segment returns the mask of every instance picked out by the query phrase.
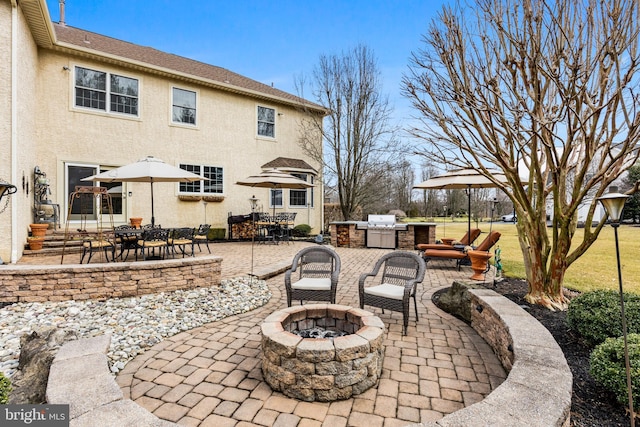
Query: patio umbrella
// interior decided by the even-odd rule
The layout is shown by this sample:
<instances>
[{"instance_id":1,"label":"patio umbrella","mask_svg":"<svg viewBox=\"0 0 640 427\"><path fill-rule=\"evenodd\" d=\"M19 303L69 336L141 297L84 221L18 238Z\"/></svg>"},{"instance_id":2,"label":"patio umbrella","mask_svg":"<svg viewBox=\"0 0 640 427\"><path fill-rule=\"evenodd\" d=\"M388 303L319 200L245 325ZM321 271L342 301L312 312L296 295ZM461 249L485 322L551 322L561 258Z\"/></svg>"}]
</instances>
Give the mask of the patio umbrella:
<instances>
[{"instance_id":1,"label":"patio umbrella","mask_svg":"<svg viewBox=\"0 0 640 427\"><path fill-rule=\"evenodd\" d=\"M250 176L243 180L237 181L236 184L245 186L261 188L278 189L288 188L289 189L305 189L315 186L290 174L274 169L269 169L257 175ZM251 269L250 276L253 277L254 249L254 233L252 233L251 260ZM275 218L275 203L273 209L273 215ZM252 222L254 219L252 214L252 216Z\"/></svg>"},{"instance_id":2,"label":"patio umbrella","mask_svg":"<svg viewBox=\"0 0 640 427\"><path fill-rule=\"evenodd\" d=\"M151 224L155 225L153 184L156 182L193 182L207 179L177 167L165 163L161 160L150 156L148 156L133 163L114 169L110 170L91 176L82 179L82 181L117 182L148 182L151 186L151 205L152 209Z\"/></svg>"},{"instance_id":3,"label":"patio umbrella","mask_svg":"<svg viewBox=\"0 0 640 427\"><path fill-rule=\"evenodd\" d=\"M470 234L471 224L471 188L489 188L496 187L495 183L474 169L459 169L450 171L438 176L434 177L414 186L413 189L465 189L468 196L468 231ZM503 183L507 183L506 177L503 173L496 170L489 170L491 176L499 182Z\"/></svg>"},{"instance_id":4,"label":"patio umbrella","mask_svg":"<svg viewBox=\"0 0 640 427\"><path fill-rule=\"evenodd\" d=\"M257 175L250 176L235 183L238 185L261 188L280 189L305 189L315 186L290 174L274 169L269 169ZM275 204L272 211L275 217Z\"/></svg>"}]
</instances>

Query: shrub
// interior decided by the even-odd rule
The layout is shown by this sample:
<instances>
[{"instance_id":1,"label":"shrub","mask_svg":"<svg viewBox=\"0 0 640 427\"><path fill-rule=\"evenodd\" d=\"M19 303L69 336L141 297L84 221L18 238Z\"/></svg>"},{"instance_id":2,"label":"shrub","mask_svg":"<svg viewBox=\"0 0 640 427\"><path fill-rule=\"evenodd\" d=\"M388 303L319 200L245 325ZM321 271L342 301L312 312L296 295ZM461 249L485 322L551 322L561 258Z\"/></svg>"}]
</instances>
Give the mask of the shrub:
<instances>
[{"instance_id":1,"label":"shrub","mask_svg":"<svg viewBox=\"0 0 640 427\"><path fill-rule=\"evenodd\" d=\"M617 338L608 338L593 350L590 357L590 374L595 380L605 388L614 393L618 401L626 406L628 402L627 380L626 373L624 353L624 341L622 337ZM637 402L640 397L640 334L628 334L628 347L631 372L633 401Z\"/></svg>"},{"instance_id":2,"label":"shrub","mask_svg":"<svg viewBox=\"0 0 640 427\"><path fill-rule=\"evenodd\" d=\"M585 293L573 299L570 304L567 314L567 322L570 328L578 332L593 346L603 342L606 338L622 336L619 292L609 290L598 290ZM628 333L640 333L640 295L625 292L624 296Z\"/></svg>"},{"instance_id":3,"label":"shrub","mask_svg":"<svg viewBox=\"0 0 640 427\"><path fill-rule=\"evenodd\" d=\"M300 225L296 225L293 229L293 235L297 237L308 237L311 231L311 227L309 225L305 224L298 224Z\"/></svg>"},{"instance_id":4,"label":"shrub","mask_svg":"<svg viewBox=\"0 0 640 427\"><path fill-rule=\"evenodd\" d=\"M0 374L0 404L5 404L8 402L9 394L10 393L12 389L10 380L4 376L4 375L1 371Z\"/></svg>"}]
</instances>

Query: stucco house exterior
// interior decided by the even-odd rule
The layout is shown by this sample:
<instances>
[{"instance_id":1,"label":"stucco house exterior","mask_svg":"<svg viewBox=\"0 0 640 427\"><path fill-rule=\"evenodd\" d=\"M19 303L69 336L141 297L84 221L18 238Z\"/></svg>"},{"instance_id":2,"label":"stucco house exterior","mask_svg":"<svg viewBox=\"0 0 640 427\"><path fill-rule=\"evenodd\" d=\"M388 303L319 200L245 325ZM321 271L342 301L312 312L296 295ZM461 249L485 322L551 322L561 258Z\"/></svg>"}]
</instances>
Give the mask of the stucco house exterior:
<instances>
[{"instance_id":1,"label":"stucco house exterior","mask_svg":"<svg viewBox=\"0 0 640 427\"><path fill-rule=\"evenodd\" d=\"M0 177L19 188L0 217L0 257L6 262L16 262L22 254L30 223L34 222L34 171L36 167L47 175L50 193L49 201L60 206L60 223L79 221L78 211L68 213L69 195L77 185L93 185L82 178L150 156L206 177L211 180L194 184L163 183L154 185L156 223L166 227L191 226L208 223L215 228L226 228L228 215L248 214L251 210L250 198L256 195L259 210L297 212L296 224L309 224L316 233L322 229L322 193L321 165L305 154L297 143L303 105L321 120L326 113L320 106L228 70L51 21L45 0L0 0L0 117ZM130 217L143 217L143 223L149 222L151 211L149 185L142 183L100 184L109 187L114 201L114 221L116 225L127 223ZM274 190L239 186L235 182L274 166L315 184L310 190ZM97 221L99 209L95 208L88 221Z\"/></svg>"}]
</instances>

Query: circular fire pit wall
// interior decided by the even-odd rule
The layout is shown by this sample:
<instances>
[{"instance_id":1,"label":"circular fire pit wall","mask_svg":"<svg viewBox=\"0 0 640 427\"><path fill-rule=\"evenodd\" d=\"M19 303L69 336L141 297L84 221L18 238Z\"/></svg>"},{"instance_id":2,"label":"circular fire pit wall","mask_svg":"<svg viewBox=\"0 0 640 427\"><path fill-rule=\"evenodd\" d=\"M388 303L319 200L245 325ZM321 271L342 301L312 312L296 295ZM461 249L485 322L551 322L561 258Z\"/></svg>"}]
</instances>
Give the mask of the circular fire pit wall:
<instances>
[{"instance_id":1,"label":"circular fire pit wall","mask_svg":"<svg viewBox=\"0 0 640 427\"><path fill-rule=\"evenodd\" d=\"M377 383L381 373L384 354L383 340L384 324L381 319L367 311L346 306L331 304L314 304L287 308L276 312L266 318L262 324L262 348L263 352L262 369L264 379L272 388L290 397L306 401L331 401L345 399L364 392ZM349 335L333 338L302 338L294 332L316 327L345 332Z\"/></svg>"}]
</instances>

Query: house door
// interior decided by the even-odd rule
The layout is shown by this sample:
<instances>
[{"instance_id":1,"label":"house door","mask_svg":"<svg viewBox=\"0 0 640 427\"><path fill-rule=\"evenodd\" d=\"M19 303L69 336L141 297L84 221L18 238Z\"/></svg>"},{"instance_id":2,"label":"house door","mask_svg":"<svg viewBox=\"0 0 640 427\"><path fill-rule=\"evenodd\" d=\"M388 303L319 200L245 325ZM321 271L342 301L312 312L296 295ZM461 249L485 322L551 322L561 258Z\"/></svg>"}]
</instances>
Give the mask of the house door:
<instances>
[{"instance_id":1,"label":"house door","mask_svg":"<svg viewBox=\"0 0 640 427\"><path fill-rule=\"evenodd\" d=\"M94 165L70 164L66 164L66 187L65 191L66 197L65 206L69 207L71 196L77 186L83 186L88 187L97 186L106 187L109 195L111 196L113 219L115 223L121 223L126 222L124 196L124 183L113 182L109 183L82 181L83 178L103 172L107 169ZM88 221L98 221L98 212L103 216L102 220L108 222L109 208L107 203L101 203L99 198L89 197L80 197L75 199L69 213L69 221L79 221L84 218Z\"/></svg>"}]
</instances>

